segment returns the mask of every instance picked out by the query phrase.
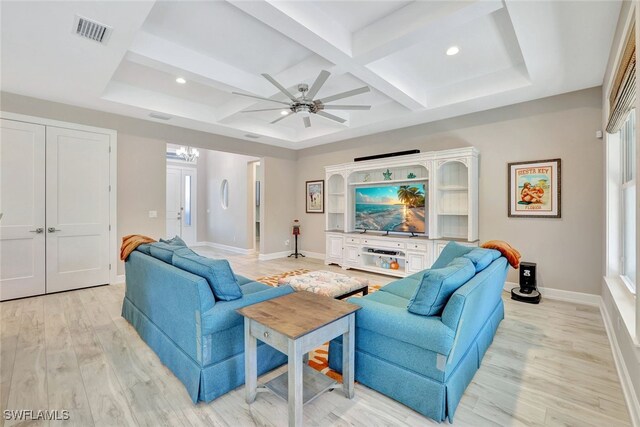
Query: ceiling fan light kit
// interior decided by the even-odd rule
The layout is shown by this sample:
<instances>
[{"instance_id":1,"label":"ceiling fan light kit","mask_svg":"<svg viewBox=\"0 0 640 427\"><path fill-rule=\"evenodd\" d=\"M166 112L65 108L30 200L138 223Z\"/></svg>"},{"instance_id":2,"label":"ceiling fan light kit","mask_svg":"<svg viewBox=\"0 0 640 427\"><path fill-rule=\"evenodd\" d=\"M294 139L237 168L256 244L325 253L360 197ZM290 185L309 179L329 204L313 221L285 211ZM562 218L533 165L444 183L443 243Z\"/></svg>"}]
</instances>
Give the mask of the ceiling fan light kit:
<instances>
[{"instance_id":1,"label":"ceiling fan light kit","mask_svg":"<svg viewBox=\"0 0 640 427\"><path fill-rule=\"evenodd\" d=\"M370 91L370 87L366 86L337 94L323 98L314 99L330 75L330 71L322 70L310 88L307 84L302 83L298 84L297 89L299 93L297 97L292 94L283 86L267 73L261 75L277 88L282 93L289 98L290 102L285 102L258 96L236 92L231 92L234 94L277 103L287 105L289 109L284 111L282 107L261 109L245 110L241 113L246 113L281 110L281 116L269 123L274 124L293 114L301 114L305 128L311 127L310 115L315 114L339 123L343 123L347 120L324 111L325 109L334 110L371 110L371 105L326 105L326 103L350 97Z\"/></svg>"}]
</instances>

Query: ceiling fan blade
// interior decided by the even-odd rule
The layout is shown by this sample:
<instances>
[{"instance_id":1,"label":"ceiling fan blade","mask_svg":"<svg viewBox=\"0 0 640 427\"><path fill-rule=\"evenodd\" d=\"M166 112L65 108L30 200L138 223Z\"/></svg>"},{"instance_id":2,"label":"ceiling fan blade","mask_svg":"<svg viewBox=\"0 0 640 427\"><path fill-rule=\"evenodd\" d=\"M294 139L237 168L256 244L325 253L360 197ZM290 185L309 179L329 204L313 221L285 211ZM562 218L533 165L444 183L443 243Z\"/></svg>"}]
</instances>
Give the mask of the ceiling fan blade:
<instances>
[{"instance_id":1,"label":"ceiling fan blade","mask_svg":"<svg viewBox=\"0 0 640 427\"><path fill-rule=\"evenodd\" d=\"M247 94L236 92L232 92L232 94L248 97L266 101L268 101L283 104L288 106L291 105L287 102L280 101L258 96Z\"/></svg>"},{"instance_id":2,"label":"ceiling fan blade","mask_svg":"<svg viewBox=\"0 0 640 427\"><path fill-rule=\"evenodd\" d=\"M263 73L262 76L275 86L284 94L290 99L293 101L297 101L297 99L284 87L269 75L270 74Z\"/></svg>"},{"instance_id":3,"label":"ceiling fan blade","mask_svg":"<svg viewBox=\"0 0 640 427\"><path fill-rule=\"evenodd\" d=\"M324 110L330 109L337 110L370 110L372 106L368 105L323 105L322 108Z\"/></svg>"},{"instance_id":4,"label":"ceiling fan blade","mask_svg":"<svg viewBox=\"0 0 640 427\"><path fill-rule=\"evenodd\" d=\"M316 114L324 117L337 122L342 123L346 122L346 120L340 117L327 113L323 111L318 111Z\"/></svg>"},{"instance_id":5,"label":"ceiling fan blade","mask_svg":"<svg viewBox=\"0 0 640 427\"><path fill-rule=\"evenodd\" d=\"M307 128L311 127L311 124L310 117L303 117L303 121L305 126L305 128Z\"/></svg>"},{"instance_id":6,"label":"ceiling fan blade","mask_svg":"<svg viewBox=\"0 0 640 427\"><path fill-rule=\"evenodd\" d=\"M331 74L331 73L325 70L322 70L311 87L306 95L307 98L312 100L326 81Z\"/></svg>"},{"instance_id":7,"label":"ceiling fan blade","mask_svg":"<svg viewBox=\"0 0 640 427\"><path fill-rule=\"evenodd\" d=\"M284 115L275 120L270 122L272 124L274 124L294 114L286 114L288 115Z\"/></svg>"},{"instance_id":8,"label":"ceiling fan blade","mask_svg":"<svg viewBox=\"0 0 640 427\"><path fill-rule=\"evenodd\" d=\"M239 112L241 113L258 112L267 111L271 111L284 110L281 108L270 108L266 109L261 109L245 110Z\"/></svg>"},{"instance_id":9,"label":"ceiling fan blade","mask_svg":"<svg viewBox=\"0 0 640 427\"><path fill-rule=\"evenodd\" d=\"M320 99L319 101L324 104L337 100L349 97L368 92L371 90L368 86L365 86L360 88L344 92Z\"/></svg>"}]
</instances>

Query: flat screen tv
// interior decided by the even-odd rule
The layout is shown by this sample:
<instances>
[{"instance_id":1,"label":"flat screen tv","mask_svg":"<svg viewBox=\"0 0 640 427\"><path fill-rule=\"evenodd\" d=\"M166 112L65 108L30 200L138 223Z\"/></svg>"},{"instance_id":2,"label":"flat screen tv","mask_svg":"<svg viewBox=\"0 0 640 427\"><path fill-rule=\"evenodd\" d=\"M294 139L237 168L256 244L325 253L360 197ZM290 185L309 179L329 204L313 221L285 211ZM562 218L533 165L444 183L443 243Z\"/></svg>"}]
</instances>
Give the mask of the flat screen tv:
<instances>
[{"instance_id":1,"label":"flat screen tv","mask_svg":"<svg viewBox=\"0 0 640 427\"><path fill-rule=\"evenodd\" d=\"M409 185L392 185L372 187L356 187L355 192L355 229L370 230L396 232L424 233L426 229L425 201L426 191L424 183L413 183Z\"/></svg>"}]
</instances>

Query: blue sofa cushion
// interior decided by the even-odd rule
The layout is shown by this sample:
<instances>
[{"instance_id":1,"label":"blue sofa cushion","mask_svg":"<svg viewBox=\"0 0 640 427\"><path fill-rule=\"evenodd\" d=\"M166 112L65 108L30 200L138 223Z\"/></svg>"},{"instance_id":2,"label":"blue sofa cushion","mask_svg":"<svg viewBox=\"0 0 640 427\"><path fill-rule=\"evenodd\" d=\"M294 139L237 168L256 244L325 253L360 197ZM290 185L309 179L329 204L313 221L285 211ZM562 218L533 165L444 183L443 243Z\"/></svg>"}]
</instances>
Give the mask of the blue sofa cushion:
<instances>
[{"instance_id":1,"label":"blue sofa cushion","mask_svg":"<svg viewBox=\"0 0 640 427\"><path fill-rule=\"evenodd\" d=\"M169 244L171 245L182 246L186 247L187 246L183 239L176 235L176 236L170 239L164 239L160 238L160 242Z\"/></svg>"},{"instance_id":2,"label":"blue sofa cushion","mask_svg":"<svg viewBox=\"0 0 640 427\"><path fill-rule=\"evenodd\" d=\"M501 256L500 252L494 249L474 248L469 252L462 256L471 260L475 267L477 273L483 270L493 262L493 261Z\"/></svg>"},{"instance_id":3,"label":"blue sofa cushion","mask_svg":"<svg viewBox=\"0 0 640 427\"><path fill-rule=\"evenodd\" d=\"M461 245L451 240L445 247L438 258L431 267L431 269L437 269L445 267L452 261L456 258L461 257L466 254L470 252L473 248L468 246Z\"/></svg>"},{"instance_id":4,"label":"blue sofa cushion","mask_svg":"<svg viewBox=\"0 0 640 427\"><path fill-rule=\"evenodd\" d=\"M242 297L242 291L234 274L227 260L219 259L211 259L195 254L187 248L181 250L175 251L172 256L172 264L177 267L199 276L205 278L211 288L216 300L229 301L235 300Z\"/></svg>"},{"instance_id":5,"label":"blue sofa cushion","mask_svg":"<svg viewBox=\"0 0 640 427\"><path fill-rule=\"evenodd\" d=\"M472 262L467 258L459 257L450 262L445 268L432 269L425 271L422 281L416 290L408 305L408 311L415 314L430 316L435 316L440 314L449 299L454 292L475 275L475 268Z\"/></svg>"},{"instance_id":6,"label":"blue sofa cushion","mask_svg":"<svg viewBox=\"0 0 640 427\"><path fill-rule=\"evenodd\" d=\"M423 271L400 279L392 282L379 289L379 291L383 291L400 297L408 300L414 295L415 291L420 283L422 279L424 273Z\"/></svg>"},{"instance_id":7,"label":"blue sofa cushion","mask_svg":"<svg viewBox=\"0 0 640 427\"><path fill-rule=\"evenodd\" d=\"M165 243L163 242L156 242L150 244L150 255L153 257L163 261L168 264L172 264L172 258L175 251L180 250L186 250L194 252L184 246Z\"/></svg>"},{"instance_id":8,"label":"blue sofa cushion","mask_svg":"<svg viewBox=\"0 0 640 427\"><path fill-rule=\"evenodd\" d=\"M135 249L147 255L151 256L151 245L149 244L141 244Z\"/></svg>"}]
</instances>

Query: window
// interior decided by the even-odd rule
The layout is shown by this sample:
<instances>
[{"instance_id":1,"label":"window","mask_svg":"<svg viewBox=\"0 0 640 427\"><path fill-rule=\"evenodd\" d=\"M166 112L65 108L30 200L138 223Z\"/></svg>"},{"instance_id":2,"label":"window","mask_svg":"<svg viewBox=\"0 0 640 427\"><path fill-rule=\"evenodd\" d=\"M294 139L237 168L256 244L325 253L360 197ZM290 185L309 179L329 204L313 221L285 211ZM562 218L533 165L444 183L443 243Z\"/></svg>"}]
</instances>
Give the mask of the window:
<instances>
[{"instance_id":1,"label":"window","mask_svg":"<svg viewBox=\"0 0 640 427\"><path fill-rule=\"evenodd\" d=\"M635 126L636 116L634 109L628 115L620 131L622 174L622 228L622 279L635 294L636 286L636 137Z\"/></svg>"}]
</instances>

